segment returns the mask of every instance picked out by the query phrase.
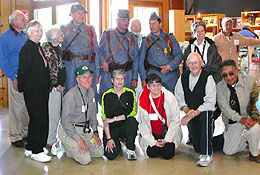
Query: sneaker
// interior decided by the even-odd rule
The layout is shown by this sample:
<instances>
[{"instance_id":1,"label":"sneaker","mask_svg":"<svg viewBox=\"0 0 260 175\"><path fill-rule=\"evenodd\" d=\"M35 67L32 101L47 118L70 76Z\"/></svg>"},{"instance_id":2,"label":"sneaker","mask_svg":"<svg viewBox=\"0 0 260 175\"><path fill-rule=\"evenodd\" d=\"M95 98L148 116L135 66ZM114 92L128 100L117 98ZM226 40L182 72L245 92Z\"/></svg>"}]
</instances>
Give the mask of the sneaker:
<instances>
[{"instance_id":1,"label":"sneaker","mask_svg":"<svg viewBox=\"0 0 260 175\"><path fill-rule=\"evenodd\" d=\"M32 151L30 150L26 150L25 148L24 155L27 157L31 157L32 153Z\"/></svg>"},{"instance_id":2,"label":"sneaker","mask_svg":"<svg viewBox=\"0 0 260 175\"><path fill-rule=\"evenodd\" d=\"M250 152L249 156L249 160L252 161L257 162L255 163L260 163L260 155L256 156L253 156Z\"/></svg>"},{"instance_id":3,"label":"sneaker","mask_svg":"<svg viewBox=\"0 0 260 175\"><path fill-rule=\"evenodd\" d=\"M43 151L46 155L50 152L49 151L45 146L43 149Z\"/></svg>"},{"instance_id":4,"label":"sneaker","mask_svg":"<svg viewBox=\"0 0 260 175\"><path fill-rule=\"evenodd\" d=\"M31 157L32 159L43 163L51 161L51 157L47 155L43 152L36 154L32 154Z\"/></svg>"},{"instance_id":5,"label":"sneaker","mask_svg":"<svg viewBox=\"0 0 260 175\"><path fill-rule=\"evenodd\" d=\"M209 166L209 165L213 160L212 155L200 155L199 160L197 163L197 166L205 167Z\"/></svg>"},{"instance_id":6,"label":"sneaker","mask_svg":"<svg viewBox=\"0 0 260 175\"><path fill-rule=\"evenodd\" d=\"M136 160L137 157L135 151L127 149L126 153L127 155L127 159L130 160Z\"/></svg>"},{"instance_id":7,"label":"sneaker","mask_svg":"<svg viewBox=\"0 0 260 175\"><path fill-rule=\"evenodd\" d=\"M19 148L24 148L24 144L22 140L17 140L19 141L11 142L11 145Z\"/></svg>"}]
</instances>

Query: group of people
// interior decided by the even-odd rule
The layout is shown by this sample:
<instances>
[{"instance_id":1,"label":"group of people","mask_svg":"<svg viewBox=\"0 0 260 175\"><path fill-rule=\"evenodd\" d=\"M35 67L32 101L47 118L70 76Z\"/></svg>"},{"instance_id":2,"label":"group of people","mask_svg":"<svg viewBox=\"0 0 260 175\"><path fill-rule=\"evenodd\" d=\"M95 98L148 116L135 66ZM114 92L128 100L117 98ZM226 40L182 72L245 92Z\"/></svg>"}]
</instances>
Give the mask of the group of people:
<instances>
[{"instance_id":1,"label":"group of people","mask_svg":"<svg viewBox=\"0 0 260 175\"><path fill-rule=\"evenodd\" d=\"M182 139L181 125L188 125L189 138L194 150L201 154L196 165L206 167L213 161L213 151L223 150L224 154L231 155L243 150L249 144L249 160L260 163L260 158L258 146L259 140L259 124L260 118L256 106L258 100L259 88L252 77L239 74L238 61L238 51L241 46L260 45L260 39L245 38L239 34L232 32L232 18L222 18L222 31L211 40L205 36L207 27L203 21L195 21L191 27L194 37L189 43L183 54L174 35L163 31L161 19L156 13L152 13L149 22L151 33L145 37L140 36L141 24L138 19L131 19L131 33L128 29L130 19L128 10L119 10L116 28L103 31L99 44L94 27L83 22L87 11L81 4L73 4L70 11L71 22L60 27L52 26L46 33L47 42L40 45L40 40L43 34L41 25L39 21L33 20L28 23L25 15L19 10L13 12L9 18L10 28L0 36L0 66L8 78L9 100L9 134L12 145L18 147L25 147L25 156L40 162L47 162L52 159L47 153L57 140L57 136L63 145L67 156L72 158L81 164L86 165L91 161L91 157L100 157L104 155L110 160L115 159L121 152L121 139L126 139L126 156L128 160L136 160L135 145L135 140L139 129L139 142L144 154L152 158L160 156L168 160L175 155L175 151ZM225 126L224 134L213 138L214 121L221 113ZM97 109L97 103L102 105L103 135L103 143L98 132ZM180 77L179 64L184 62L182 75ZM140 89L137 96L135 90L139 83ZM180 111L185 113L184 117L180 118ZM62 124L58 127L60 119ZM99 93L97 86L99 82Z\"/></svg>"}]
</instances>

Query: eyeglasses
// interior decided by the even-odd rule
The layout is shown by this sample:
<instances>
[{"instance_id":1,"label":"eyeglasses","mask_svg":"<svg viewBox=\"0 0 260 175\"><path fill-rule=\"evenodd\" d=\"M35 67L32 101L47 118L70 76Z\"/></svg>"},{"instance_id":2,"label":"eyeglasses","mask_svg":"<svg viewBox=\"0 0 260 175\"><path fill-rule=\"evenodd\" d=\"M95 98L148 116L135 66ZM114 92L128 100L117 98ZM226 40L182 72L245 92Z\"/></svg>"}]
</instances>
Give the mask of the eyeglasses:
<instances>
[{"instance_id":1,"label":"eyeglasses","mask_svg":"<svg viewBox=\"0 0 260 175\"><path fill-rule=\"evenodd\" d=\"M42 30L30 30L36 32L36 33L40 33L41 32L42 34Z\"/></svg>"},{"instance_id":2,"label":"eyeglasses","mask_svg":"<svg viewBox=\"0 0 260 175\"><path fill-rule=\"evenodd\" d=\"M234 76L234 72L229 72L231 73L224 73L221 75L225 78L229 75L230 76Z\"/></svg>"}]
</instances>

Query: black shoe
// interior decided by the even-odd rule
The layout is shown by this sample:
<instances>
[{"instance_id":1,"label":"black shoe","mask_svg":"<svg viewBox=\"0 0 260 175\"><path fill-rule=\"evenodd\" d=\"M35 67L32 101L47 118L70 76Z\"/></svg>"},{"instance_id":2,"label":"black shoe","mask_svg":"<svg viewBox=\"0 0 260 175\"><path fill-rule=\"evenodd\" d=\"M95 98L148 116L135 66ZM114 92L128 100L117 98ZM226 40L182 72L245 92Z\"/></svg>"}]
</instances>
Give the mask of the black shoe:
<instances>
[{"instance_id":1,"label":"black shoe","mask_svg":"<svg viewBox=\"0 0 260 175\"><path fill-rule=\"evenodd\" d=\"M260 163L260 155L256 156L251 155L251 152L249 155L249 160L252 161L257 162L255 163Z\"/></svg>"},{"instance_id":2,"label":"black shoe","mask_svg":"<svg viewBox=\"0 0 260 175\"><path fill-rule=\"evenodd\" d=\"M27 146L27 138L23 138L23 140L22 140L25 146L26 144Z\"/></svg>"},{"instance_id":3,"label":"black shoe","mask_svg":"<svg viewBox=\"0 0 260 175\"><path fill-rule=\"evenodd\" d=\"M20 148L24 148L24 144L22 140L18 140L18 141L10 143L14 146Z\"/></svg>"},{"instance_id":4,"label":"black shoe","mask_svg":"<svg viewBox=\"0 0 260 175\"><path fill-rule=\"evenodd\" d=\"M191 139L188 139L186 143L188 145L192 145L192 143Z\"/></svg>"}]
</instances>

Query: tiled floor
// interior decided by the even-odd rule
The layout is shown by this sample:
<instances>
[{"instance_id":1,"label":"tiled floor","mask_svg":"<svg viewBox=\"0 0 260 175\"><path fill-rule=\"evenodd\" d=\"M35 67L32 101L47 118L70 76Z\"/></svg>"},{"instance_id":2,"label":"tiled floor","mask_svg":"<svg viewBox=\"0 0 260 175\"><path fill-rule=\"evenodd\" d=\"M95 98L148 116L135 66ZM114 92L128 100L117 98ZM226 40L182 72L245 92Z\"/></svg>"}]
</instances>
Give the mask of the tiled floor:
<instances>
[{"instance_id":1,"label":"tiled floor","mask_svg":"<svg viewBox=\"0 0 260 175\"><path fill-rule=\"evenodd\" d=\"M195 153L192 147L183 144L176 150L176 154L174 158L170 160L164 160L160 158L151 159L144 157L140 150L140 147L137 148L137 153L138 157L137 161L127 161L122 153L116 160L108 161L102 158L93 158L91 164L84 166L80 165L72 159L63 156L59 161L57 157L53 157L52 162L46 163L40 163L24 157L23 153L23 149L10 146L10 141L8 137L8 113L7 109L0 109L0 175L43 175L47 174L54 175L102 175L158 175L169 175L173 174L180 175L202 175L206 174L215 175L234 175L232 174L241 175L256 175L260 174L260 164L248 161L248 150L233 156L227 156L220 152L214 153L214 162L208 167L203 168L195 166L198 158L199 154ZM218 132L222 132L223 126L219 119L217 123ZM185 143L187 136L187 129L183 127L184 135L183 143Z\"/></svg>"}]
</instances>

